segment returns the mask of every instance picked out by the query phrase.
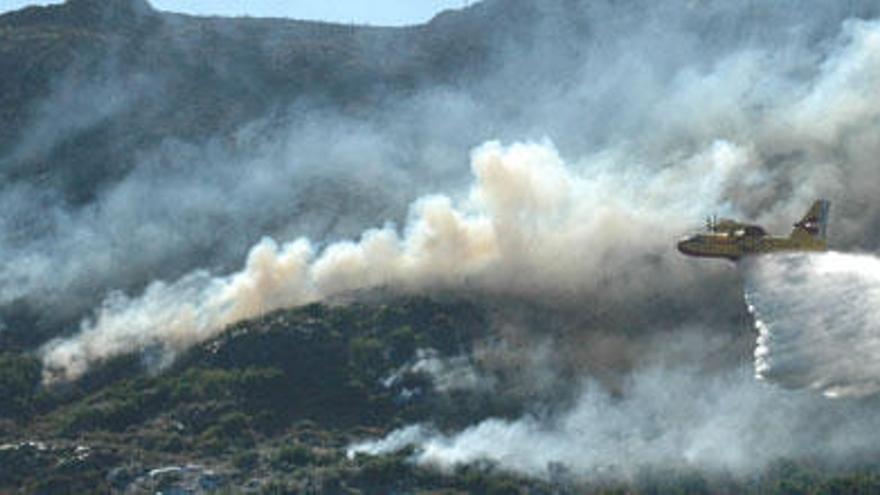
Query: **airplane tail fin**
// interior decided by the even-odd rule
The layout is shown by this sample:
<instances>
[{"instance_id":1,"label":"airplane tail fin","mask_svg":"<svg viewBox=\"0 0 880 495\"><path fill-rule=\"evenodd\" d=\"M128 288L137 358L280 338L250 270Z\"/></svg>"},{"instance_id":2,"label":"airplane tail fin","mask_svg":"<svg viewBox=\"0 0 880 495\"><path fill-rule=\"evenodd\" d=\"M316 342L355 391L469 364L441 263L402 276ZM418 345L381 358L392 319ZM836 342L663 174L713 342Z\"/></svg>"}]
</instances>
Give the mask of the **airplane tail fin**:
<instances>
[{"instance_id":1,"label":"airplane tail fin","mask_svg":"<svg viewBox=\"0 0 880 495\"><path fill-rule=\"evenodd\" d=\"M812 206L801 220L794 224L794 229L791 235L793 237L809 236L810 237L824 240L826 238L828 217L830 206L830 201L821 199L814 202Z\"/></svg>"}]
</instances>

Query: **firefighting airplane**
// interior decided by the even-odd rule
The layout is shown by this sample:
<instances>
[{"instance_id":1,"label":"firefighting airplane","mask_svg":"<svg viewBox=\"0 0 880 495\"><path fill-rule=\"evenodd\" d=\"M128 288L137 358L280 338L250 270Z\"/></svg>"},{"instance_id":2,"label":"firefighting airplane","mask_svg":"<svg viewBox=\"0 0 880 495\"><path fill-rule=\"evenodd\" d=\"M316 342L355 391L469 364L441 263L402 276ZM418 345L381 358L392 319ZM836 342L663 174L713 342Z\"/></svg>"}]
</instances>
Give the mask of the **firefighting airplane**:
<instances>
[{"instance_id":1,"label":"firefighting airplane","mask_svg":"<svg viewBox=\"0 0 880 495\"><path fill-rule=\"evenodd\" d=\"M680 252L688 256L718 258L725 258L736 261L745 256L779 252L804 251L827 251L826 234L830 202L826 200L817 200L802 219L794 225L794 229L788 237L769 236L761 226L741 223L729 219L715 220L707 219L707 232L690 236L678 242L677 247Z\"/></svg>"}]
</instances>

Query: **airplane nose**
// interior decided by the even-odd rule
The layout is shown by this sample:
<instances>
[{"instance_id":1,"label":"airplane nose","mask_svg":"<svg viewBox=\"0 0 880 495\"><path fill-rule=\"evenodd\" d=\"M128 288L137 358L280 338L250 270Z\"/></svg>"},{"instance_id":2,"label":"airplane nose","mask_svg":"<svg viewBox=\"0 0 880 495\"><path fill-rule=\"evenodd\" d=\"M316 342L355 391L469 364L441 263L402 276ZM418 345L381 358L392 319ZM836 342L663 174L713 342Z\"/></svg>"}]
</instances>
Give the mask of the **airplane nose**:
<instances>
[{"instance_id":1,"label":"airplane nose","mask_svg":"<svg viewBox=\"0 0 880 495\"><path fill-rule=\"evenodd\" d=\"M685 239L686 240L682 240L677 243L677 247L678 251L684 254L690 254L694 251L691 248L691 243L689 240Z\"/></svg>"}]
</instances>

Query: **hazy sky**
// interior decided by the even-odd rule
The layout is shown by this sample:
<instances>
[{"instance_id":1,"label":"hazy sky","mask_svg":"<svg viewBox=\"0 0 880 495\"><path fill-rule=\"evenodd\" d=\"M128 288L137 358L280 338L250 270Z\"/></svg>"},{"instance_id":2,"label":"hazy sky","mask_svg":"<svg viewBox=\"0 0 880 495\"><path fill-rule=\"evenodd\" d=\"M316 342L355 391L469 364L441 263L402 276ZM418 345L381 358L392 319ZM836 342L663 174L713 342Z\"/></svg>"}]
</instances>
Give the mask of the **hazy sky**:
<instances>
[{"instance_id":1,"label":"hazy sky","mask_svg":"<svg viewBox=\"0 0 880 495\"><path fill-rule=\"evenodd\" d=\"M378 25L392 25L413 24L425 22L442 10L450 8L461 8L475 0L338 0L334 1L320 0L232 0L220 2L213 0L149 0L152 5L160 10L206 15L223 15L227 16L246 15L258 17L285 17L347 23L351 22ZM27 5L40 4L63 3L59 0L52 1L40 0L0 0L0 12L18 9Z\"/></svg>"}]
</instances>

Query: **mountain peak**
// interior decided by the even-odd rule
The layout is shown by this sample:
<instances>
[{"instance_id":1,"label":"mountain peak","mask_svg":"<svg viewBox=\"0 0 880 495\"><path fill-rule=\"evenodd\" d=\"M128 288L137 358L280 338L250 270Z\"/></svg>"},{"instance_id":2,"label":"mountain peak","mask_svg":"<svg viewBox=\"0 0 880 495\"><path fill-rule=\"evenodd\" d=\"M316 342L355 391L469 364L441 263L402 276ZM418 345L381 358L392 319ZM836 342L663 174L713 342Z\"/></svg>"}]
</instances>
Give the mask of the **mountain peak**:
<instances>
[{"instance_id":1,"label":"mountain peak","mask_svg":"<svg viewBox=\"0 0 880 495\"><path fill-rule=\"evenodd\" d=\"M104 21L110 21L137 18L153 14L156 12L147 0L67 0L65 6L72 11L84 17L94 18Z\"/></svg>"},{"instance_id":2,"label":"mountain peak","mask_svg":"<svg viewBox=\"0 0 880 495\"><path fill-rule=\"evenodd\" d=\"M0 24L15 26L58 25L79 26L100 29L116 29L142 25L145 20L151 20L156 18L160 15L150 4L147 0L67 0L64 4L41 7L37 6L32 6L0 16Z\"/></svg>"}]
</instances>

